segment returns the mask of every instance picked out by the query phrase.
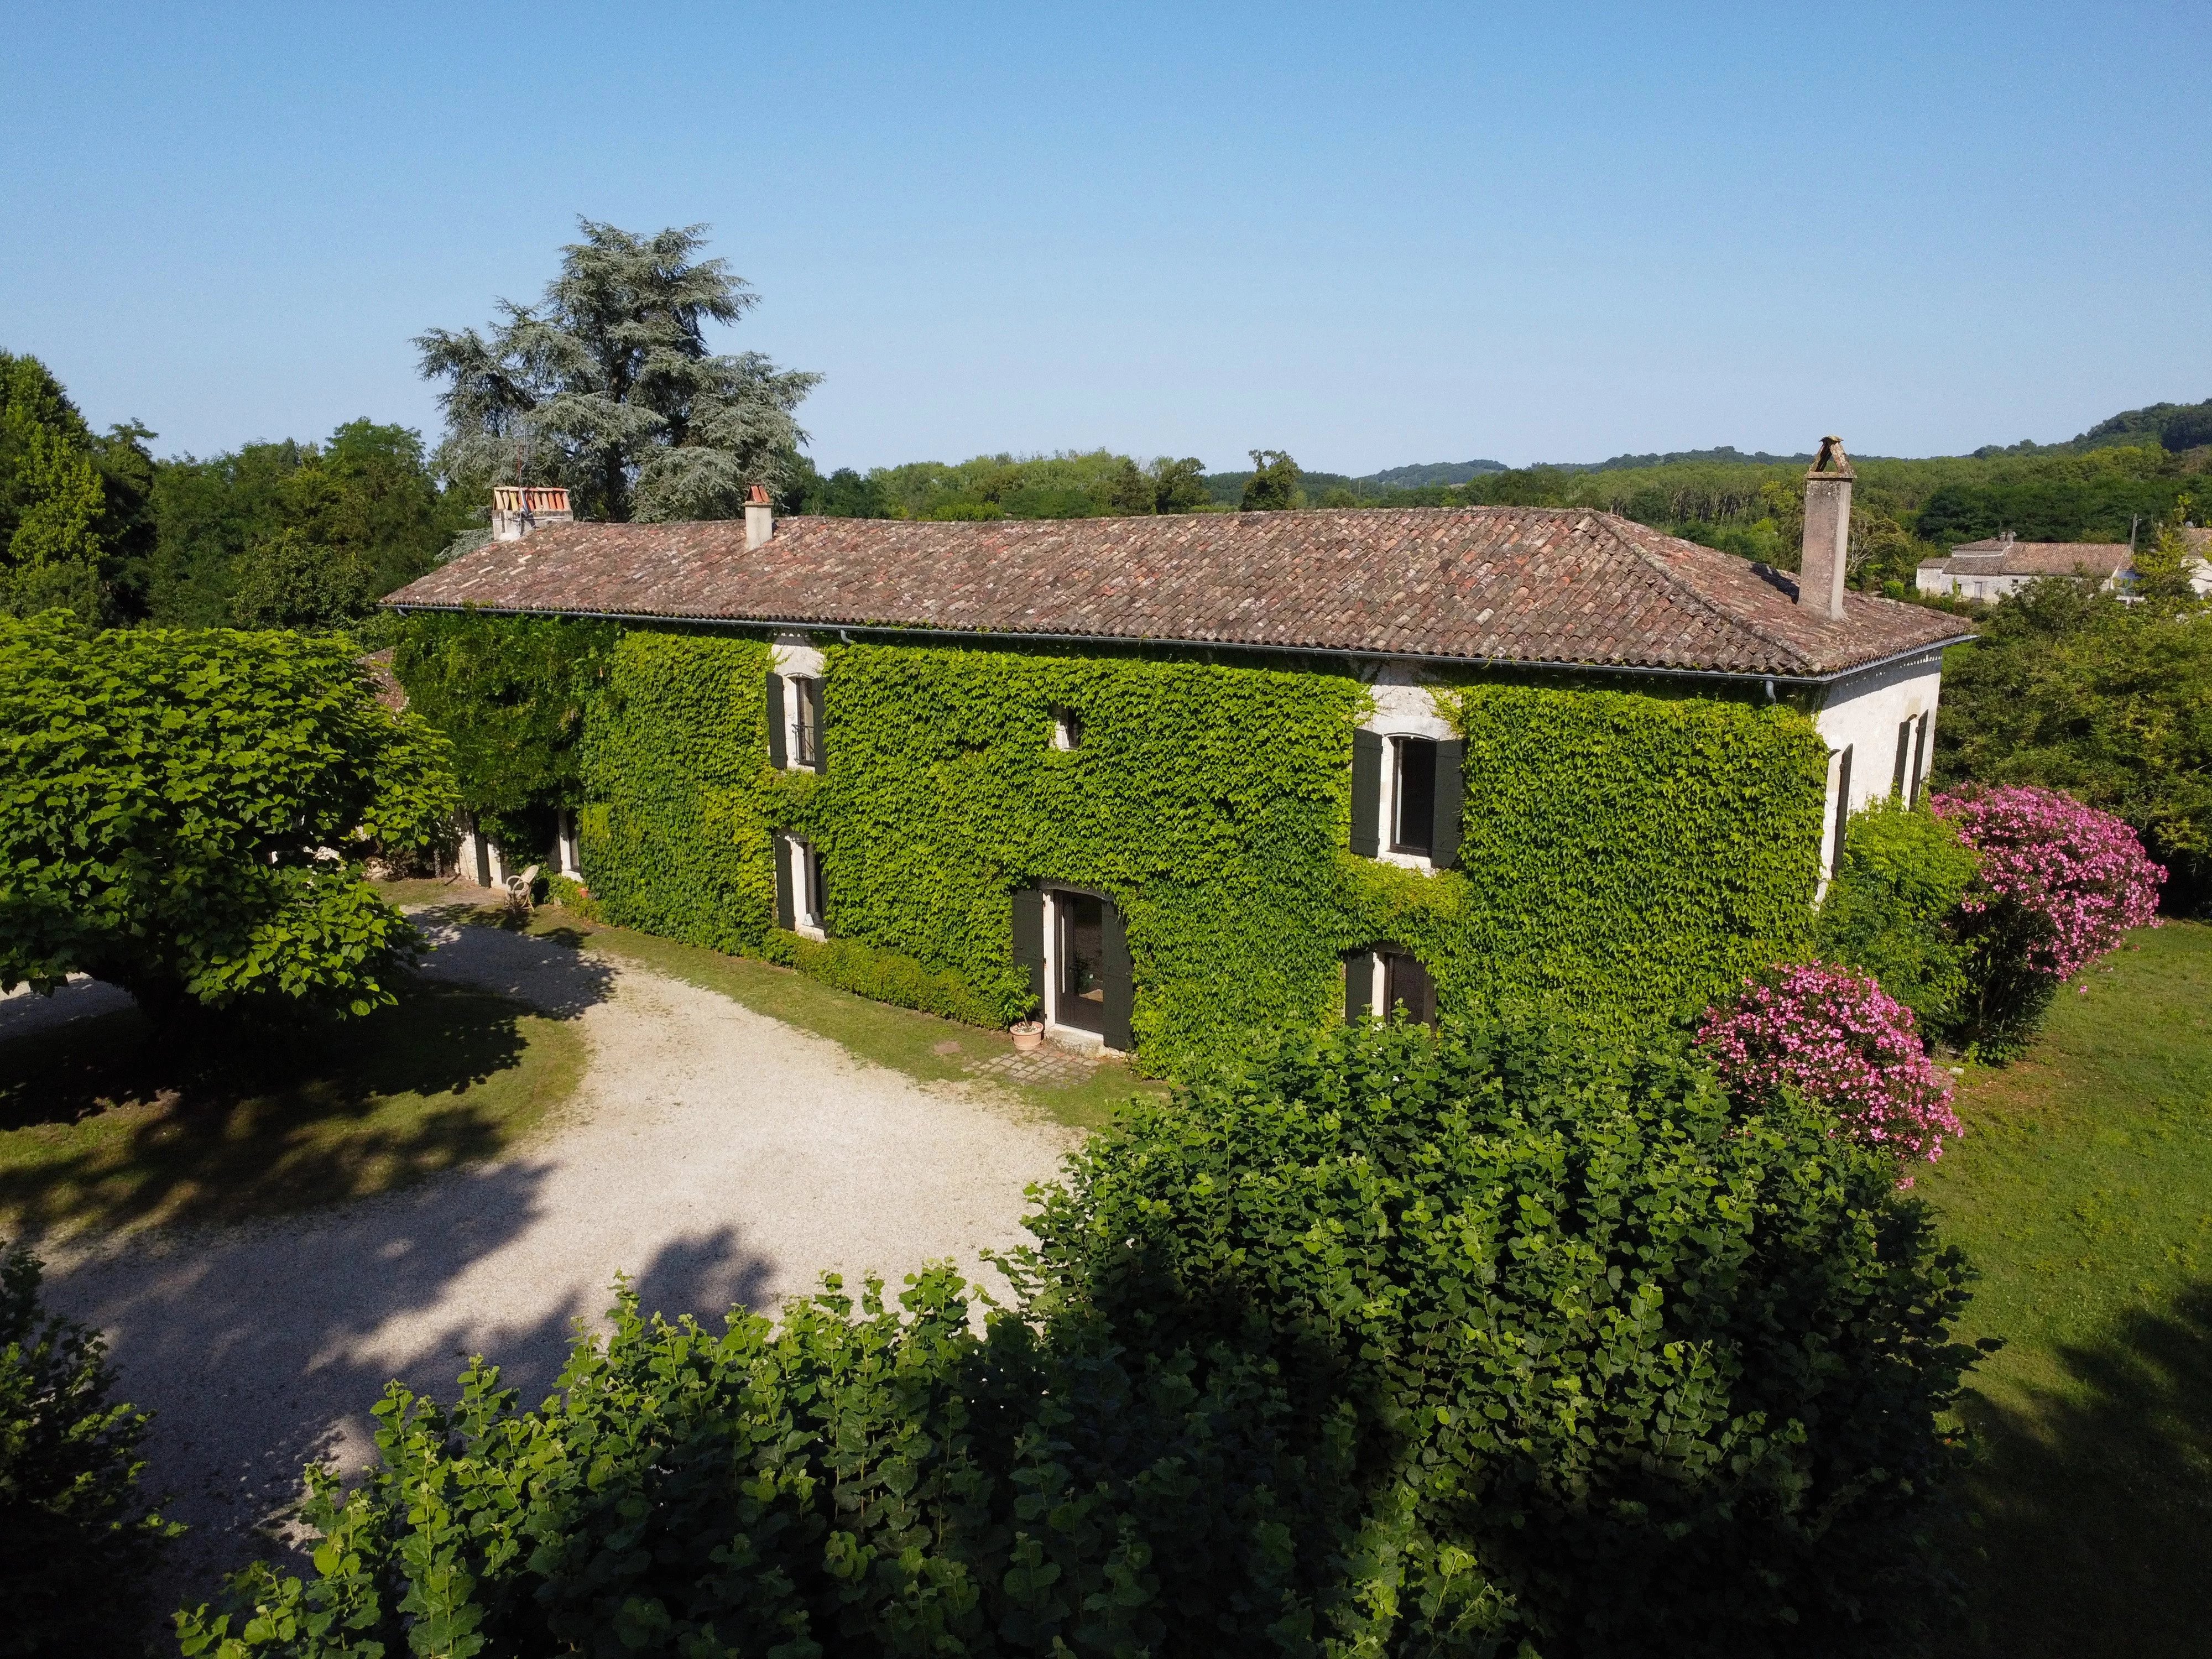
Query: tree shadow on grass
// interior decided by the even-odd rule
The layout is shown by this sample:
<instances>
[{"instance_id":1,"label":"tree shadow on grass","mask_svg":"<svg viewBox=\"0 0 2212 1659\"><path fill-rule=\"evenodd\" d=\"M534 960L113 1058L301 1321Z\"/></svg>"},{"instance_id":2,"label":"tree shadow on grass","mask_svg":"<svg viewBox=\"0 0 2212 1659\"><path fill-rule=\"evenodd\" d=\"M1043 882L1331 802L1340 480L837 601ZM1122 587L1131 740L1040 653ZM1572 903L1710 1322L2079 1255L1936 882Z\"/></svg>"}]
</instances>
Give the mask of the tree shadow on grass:
<instances>
[{"instance_id":1,"label":"tree shadow on grass","mask_svg":"<svg viewBox=\"0 0 2212 1659\"><path fill-rule=\"evenodd\" d=\"M149 1046L146 1022L134 1011L99 1016L0 1045L0 1130L15 1131L0 1140L0 1215L24 1233L88 1224L105 1229L148 1221L216 1223L306 1209L380 1192L500 1152L534 1123L574 1077L556 1077L558 1057L540 1058L528 1075L530 1010L511 999L470 988L409 984L397 1005L362 1019L277 1025L227 1023L207 1029L191 1046Z\"/></svg>"},{"instance_id":2,"label":"tree shadow on grass","mask_svg":"<svg viewBox=\"0 0 2212 1659\"><path fill-rule=\"evenodd\" d=\"M1967 1411L1985 1446L1970 1491L1982 1526L1963 1551L1980 1649L2012 1656L2127 1655L2132 1659L2203 1654L2212 1622L2212 1283L2198 1282L2162 1310L2132 1312L2105 1341L2058 1350L2065 1384L2028 1387L2018 1407L1974 1396Z\"/></svg>"}]
</instances>

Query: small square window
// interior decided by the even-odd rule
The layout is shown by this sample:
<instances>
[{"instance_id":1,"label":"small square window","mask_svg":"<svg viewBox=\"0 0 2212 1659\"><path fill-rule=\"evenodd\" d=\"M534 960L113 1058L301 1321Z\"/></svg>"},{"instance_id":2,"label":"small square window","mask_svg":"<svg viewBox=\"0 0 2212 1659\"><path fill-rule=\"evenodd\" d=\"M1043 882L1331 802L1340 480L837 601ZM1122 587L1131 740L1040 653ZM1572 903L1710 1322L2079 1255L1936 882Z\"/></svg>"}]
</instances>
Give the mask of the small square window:
<instances>
[{"instance_id":1,"label":"small square window","mask_svg":"<svg viewBox=\"0 0 2212 1659\"><path fill-rule=\"evenodd\" d=\"M1079 714L1069 708L1055 707L1053 711L1053 726L1052 745L1056 750L1073 751L1079 749L1083 740L1083 721Z\"/></svg>"}]
</instances>

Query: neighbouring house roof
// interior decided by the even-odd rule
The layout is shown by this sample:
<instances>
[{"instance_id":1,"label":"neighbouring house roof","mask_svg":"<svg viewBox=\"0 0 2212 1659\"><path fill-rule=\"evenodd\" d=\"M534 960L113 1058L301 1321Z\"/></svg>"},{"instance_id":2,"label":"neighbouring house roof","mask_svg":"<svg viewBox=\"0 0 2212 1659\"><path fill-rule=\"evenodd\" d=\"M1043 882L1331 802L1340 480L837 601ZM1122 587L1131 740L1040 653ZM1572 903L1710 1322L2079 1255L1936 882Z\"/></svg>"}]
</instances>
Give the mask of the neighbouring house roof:
<instances>
[{"instance_id":1,"label":"neighbouring house roof","mask_svg":"<svg viewBox=\"0 0 2212 1659\"><path fill-rule=\"evenodd\" d=\"M991 637L1165 642L1520 664L1664 670L1790 679L1820 678L1968 636L1954 617L1855 592L1836 621L1797 606L1794 578L1606 514L1571 508L1497 507L1225 514L964 524L785 516L765 544L749 550L741 521L557 525L465 555L387 598L387 606L912 631Z\"/></svg>"},{"instance_id":2,"label":"neighbouring house roof","mask_svg":"<svg viewBox=\"0 0 2212 1659\"><path fill-rule=\"evenodd\" d=\"M2027 543L1999 537L1954 546L1950 557L1925 561L1917 568L1960 575L2066 575L2080 570L2107 579L2125 568L2133 555L2124 543Z\"/></svg>"}]
</instances>

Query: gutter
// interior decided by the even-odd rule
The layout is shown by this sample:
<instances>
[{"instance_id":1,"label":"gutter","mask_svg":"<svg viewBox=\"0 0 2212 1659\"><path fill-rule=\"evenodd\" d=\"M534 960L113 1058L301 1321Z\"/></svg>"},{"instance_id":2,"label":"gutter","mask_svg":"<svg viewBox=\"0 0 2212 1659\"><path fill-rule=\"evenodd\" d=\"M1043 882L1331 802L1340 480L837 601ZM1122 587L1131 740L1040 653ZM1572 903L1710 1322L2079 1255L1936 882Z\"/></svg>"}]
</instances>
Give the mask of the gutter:
<instances>
[{"instance_id":1,"label":"gutter","mask_svg":"<svg viewBox=\"0 0 2212 1659\"><path fill-rule=\"evenodd\" d=\"M1027 642L1093 647L1206 649L1498 670L1616 675L1698 681L1748 682L1794 688L1823 687L1864 672L1972 640L1973 633L1957 635L1821 675L1787 675L1760 670L1698 669L1491 657L1470 657L1346 647L1046 632L1005 632L769 618L675 615L672 613L501 608L461 604L385 603L383 607L402 616L413 612L532 617L661 625L674 623L787 632L836 629L842 637L856 634L899 640L961 643Z\"/></svg>"}]
</instances>

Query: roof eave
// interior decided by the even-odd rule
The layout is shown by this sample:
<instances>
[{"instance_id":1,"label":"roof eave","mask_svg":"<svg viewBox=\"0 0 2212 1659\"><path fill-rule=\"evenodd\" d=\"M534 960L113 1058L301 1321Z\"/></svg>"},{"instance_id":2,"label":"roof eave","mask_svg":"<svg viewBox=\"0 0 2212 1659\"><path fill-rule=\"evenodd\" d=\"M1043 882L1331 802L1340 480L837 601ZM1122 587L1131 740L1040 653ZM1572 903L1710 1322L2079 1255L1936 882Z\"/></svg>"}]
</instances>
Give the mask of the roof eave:
<instances>
[{"instance_id":1,"label":"roof eave","mask_svg":"<svg viewBox=\"0 0 2212 1659\"><path fill-rule=\"evenodd\" d=\"M951 629L718 614L488 605L386 599L380 605L400 615L411 611L506 615L635 623L680 623L744 629L817 630L898 639L969 642L989 641L1128 647L1170 647L1342 658L1379 662L1408 662L1481 669L1589 673L1814 688L1974 639L1976 635L1965 632L1830 671L1796 673L1759 668L1731 669L1439 653L1415 651L1157 636Z\"/></svg>"}]
</instances>

